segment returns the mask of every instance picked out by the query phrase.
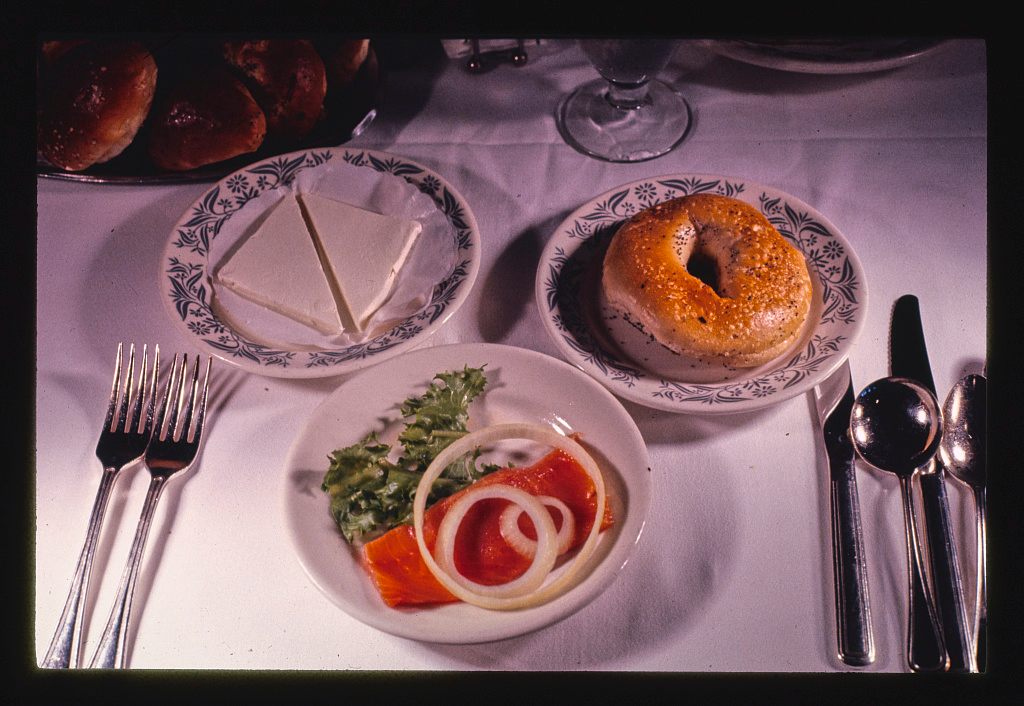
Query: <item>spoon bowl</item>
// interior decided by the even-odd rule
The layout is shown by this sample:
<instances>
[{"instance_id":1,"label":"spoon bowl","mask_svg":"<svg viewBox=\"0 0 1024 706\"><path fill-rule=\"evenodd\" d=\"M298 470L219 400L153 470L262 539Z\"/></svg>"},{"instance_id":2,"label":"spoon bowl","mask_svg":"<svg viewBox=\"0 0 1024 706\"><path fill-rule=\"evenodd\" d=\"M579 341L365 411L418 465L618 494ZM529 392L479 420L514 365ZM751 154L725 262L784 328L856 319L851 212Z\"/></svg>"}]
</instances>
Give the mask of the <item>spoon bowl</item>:
<instances>
[{"instance_id":1,"label":"spoon bowl","mask_svg":"<svg viewBox=\"0 0 1024 706\"><path fill-rule=\"evenodd\" d=\"M986 381L983 376L971 374L961 379L950 392L944 406L944 426L939 453L945 467L955 477L974 489L984 487L986 483L986 446L985 442L986 422L985 416L986 402Z\"/></svg>"},{"instance_id":2,"label":"spoon bowl","mask_svg":"<svg viewBox=\"0 0 1024 706\"><path fill-rule=\"evenodd\" d=\"M920 467L933 457L942 440L942 415L935 397L928 389L912 380L901 378L884 378L870 384L858 395L851 413L851 434L854 445L862 458L876 468L909 478Z\"/></svg>"}]
</instances>

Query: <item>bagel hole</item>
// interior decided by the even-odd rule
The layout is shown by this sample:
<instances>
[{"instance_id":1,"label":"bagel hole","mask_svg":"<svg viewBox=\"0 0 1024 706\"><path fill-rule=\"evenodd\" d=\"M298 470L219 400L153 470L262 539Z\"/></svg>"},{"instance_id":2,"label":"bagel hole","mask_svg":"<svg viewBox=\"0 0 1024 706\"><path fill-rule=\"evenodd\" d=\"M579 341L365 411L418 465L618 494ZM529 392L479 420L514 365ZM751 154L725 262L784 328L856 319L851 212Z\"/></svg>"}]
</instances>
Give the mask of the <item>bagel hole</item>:
<instances>
[{"instance_id":1,"label":"bagel hole","mask_svg":"<svg viewBox=\"0 0 1024 706\"><path fill-rule=\"evenodd\" d=\"M719 285L719 274L717 264L713 258L701 251L697 250L691 256L686 265L687 271L692 275L710 287L720 296Z\"/></svg>"}]
</instances>

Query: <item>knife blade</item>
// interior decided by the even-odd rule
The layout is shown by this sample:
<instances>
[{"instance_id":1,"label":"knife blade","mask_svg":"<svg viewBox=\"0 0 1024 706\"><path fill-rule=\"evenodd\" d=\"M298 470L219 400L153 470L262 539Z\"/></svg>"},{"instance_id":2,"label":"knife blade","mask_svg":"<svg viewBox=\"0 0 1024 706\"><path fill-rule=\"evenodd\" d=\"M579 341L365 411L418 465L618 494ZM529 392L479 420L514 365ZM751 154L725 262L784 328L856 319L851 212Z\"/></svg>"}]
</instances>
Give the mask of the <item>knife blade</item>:
<instances>
[{"instance_id":1,"label":"knife blade","mask_svg":"<svg viewBox=\"0 0 1024 706\"><path fill-rule=\"evenodd\" d=\"M831 528L837 631L838 655L843 662L852 666L867 666L875 660L875 652L871 621L868 583L855 472L855 451L849 435L850 414L855 400L849 363L845 360L840 368L814 390L816 407L821 425L829 469Z\"/></svg>"},{"instance_id":2,"label":"knife blade","mask_svg":"<svg viewBox=\"0 0 1024 706\"><path fill-rule=\"evenodd\" d=\"M935 458L919 470L918 476L925 521L925 539L940 623L949 658L949 671L958 672L975 671L973 651L969 637L962 585L956 549L949 517L948 502L945 485L945 470L939 459ZM931 371L923 330L918 298L913 295L904 295L897 300L893 309L890 346L892 375L916 380L935 393L935 386Z\"/></svg>"}]
</instances>

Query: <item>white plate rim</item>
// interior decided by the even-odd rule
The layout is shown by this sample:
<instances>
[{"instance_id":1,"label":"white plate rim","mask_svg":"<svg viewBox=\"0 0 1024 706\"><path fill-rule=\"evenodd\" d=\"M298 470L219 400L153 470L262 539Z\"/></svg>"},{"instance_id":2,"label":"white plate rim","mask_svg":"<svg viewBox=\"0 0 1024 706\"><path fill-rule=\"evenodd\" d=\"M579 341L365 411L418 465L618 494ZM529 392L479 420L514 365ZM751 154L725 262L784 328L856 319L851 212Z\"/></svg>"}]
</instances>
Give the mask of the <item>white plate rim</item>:
<instances>
[{"instance_id":1,"label":"white plate rim","mask_svg":"<svg viewBox=\"0 0 1024 706\"><path fill-rule=\"evenodd\" d=\"M390 153L364 148L328 147L301 150L264 159L231 173L209 188L185 211L172 230L160 260L159 284L165 308L175 327L204 351L234 366L261 375L286 378L317 378L346 374L394 356L421 344L449 320L467 299L480 268L482 243L477 221L467 201L448 181L422 163ZM430 301L414 314L372 339L336 349L292 350L273 347L249 340L217 315L213 307L208 258L210 244L226 220L266 190L289 185L301 171L329 167L337 159L351 166L373 169L383 177L402 178L430 197L452 225L458 255L454 267L436 284Z\"/></svg>"},{"instance_id":2,"label":"white plate rim","mask_svg":"<svg viewBox=\"0 0 1024 706\"><path fill-rule=\"evenodd\" d=\"M613 582L627 564L646 526L651 494L651 467L646 445L637 426L618 400L600 384L560 359L529 349L490 343L444 344L420 349L368 369L348 379L318 406L292 445L287 456L282 507L284 523L298 561L308 578L333 604L362 623L398 637L437 644L469 644L495 641L523 635L549 626L572 615L593 601ZM315 529L338 550L330 553L333 570L349 571L334 560L347 557L371 594L372 585L329 517L327 496L302 498L294 485L295 475L306 471L301 457L309 453L310 436L317 434L316 421L325 419L335 405L341 404L349 390L398 370L398 375L412 364L437 372L474 361L490 361L488 367L518 366L519 370L545 368L552 374L579 386L591 404L565 413L568 417L606 418L615 434L602 434L592 429L577 429L595 452L617 466L616 474L630 500L623 516L618 517L610 532L616 532L613 544L599 550L600 560L577 585L544 605L517 611L491 611L459 603L420 609L400 610L387 608L374 593L371 601L340 590L340 584L332 583L321 563L326 546L309 543L310 512L321 512L331 537L322 529ZM366 414L360 413L352 428L371 425L375 409ZM517 385L516 395L530 390L529 384ZM345 441L339 429L338 446Z\"/></svg>"},{"instance_id":3,"label":"white plate rim","mask_svg":"<svg viewBox=\"0 0 1024 706\"><path fill-rule=\"evenodd\" d=\"M542 252L535 280L535 297L544 327L564 358L602 383L618 396L644 406L671 412L697 414L734 414L762 409L806 392L830 375L846 358L864 326L868 295L866 280L861 262L845 237L830 220L802 200L780 190L745 179L711 174L677 173L638 179L610 189L580 205L555 229ZM595 242L594 235L608 236L614 226L640 209L671 198L694 193L714 193L738 198L759 208L788 240L805 253L812 276L817 276L823 293L822 315L803 339L804 349L794 349L770 366L754 369L757 374L723 383L682 383L653 375L602 347L573 308L565 309L560 294L564 278L571 282L579 273L565 267ZM836 268L836 282L830 280L832 268Z\"/></svg>"}]
</instances>

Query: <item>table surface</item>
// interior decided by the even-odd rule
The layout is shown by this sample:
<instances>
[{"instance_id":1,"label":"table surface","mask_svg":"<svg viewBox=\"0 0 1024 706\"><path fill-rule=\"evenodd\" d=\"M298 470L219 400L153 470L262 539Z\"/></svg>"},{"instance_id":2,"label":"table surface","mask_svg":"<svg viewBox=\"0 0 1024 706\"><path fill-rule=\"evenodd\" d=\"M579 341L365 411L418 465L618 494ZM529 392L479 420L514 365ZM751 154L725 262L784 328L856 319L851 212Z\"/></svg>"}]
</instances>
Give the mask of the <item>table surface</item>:
<instances>
[{"instance_id":1,"label":"table surface","mask_svg":"<svg viewBox=\"0 0 1024 706\"><path fill-rule=\"evenodd\" d=\"M625 402L649 449L654 493L644 533L630 561L603 595L567 619L537 632L495 643L443 646L398 638L364 625L335 606L308 580L285 530L282 473L289 448L316 408L345 378L290 380L248 374L221 363L199 467L169 486L157 510L135 601L129 666L146 669L543 670L813 672L846 670L836 653L827 489L813 399L808 393L755 413L707 417L671 414ZM888 326L893 301L905 293L918 295L937 389L941 398L962 374L983 371L986 352L987 66L983 40L953 40L943 50L894 70L858 75L812 75L771 70L721 57L702 42L685 42L661 77L678 88L693 107L694 124L684 143L670 154L641 164L611 164L586 157L562 142L553 117L558 100L594 74L573 41L547 41L522 68L506 64L474 76L458 60L389 71L374 122L350 146L382 150L418 161L448 179L470 203L483 240L481 270L466 304L424 346L481 341L522 347L559 357L533 301L534 272L543 246L561 220L590 198L626 182L671 173L721 174L769 185L811 204L839 228L862 261L870 294L864 329L849 357L856 388L888 374ZM167 318L155 273L173 225L209 184L121 186L38 180L35 649L41 661L64 603L101 472L94 451L118 341L160 344L163 355L195 349ZM897 480L859 465L858 480L866 543L877 660L863 671L905 672L906 571L901 498ZM114 490L96 558L84 655L95 649L145 495L148 473L128 468ZM973 508L969 493L952 481L947 485L969 596L973 587Z\"/></svg>"}]
</instances>

